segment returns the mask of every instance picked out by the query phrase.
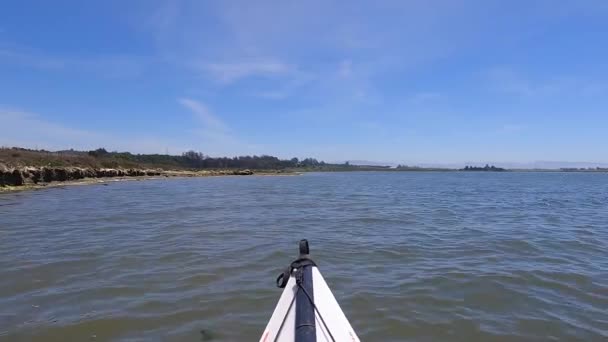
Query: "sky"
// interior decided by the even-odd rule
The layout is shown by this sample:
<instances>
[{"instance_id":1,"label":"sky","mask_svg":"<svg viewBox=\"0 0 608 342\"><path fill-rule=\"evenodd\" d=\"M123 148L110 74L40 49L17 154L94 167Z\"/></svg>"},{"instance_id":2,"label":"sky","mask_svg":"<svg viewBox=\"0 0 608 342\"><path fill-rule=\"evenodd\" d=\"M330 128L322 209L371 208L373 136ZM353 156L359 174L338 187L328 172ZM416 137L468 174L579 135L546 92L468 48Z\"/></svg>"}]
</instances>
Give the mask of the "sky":
<instances>
[{"instance_id":1,"label":"sky","mask_svg":"<svg viewBox=\"0 0 608 342\"><path fill-rule=\"evenodd\" d=\"M411 164L530 163L537 161L608 162L608 1L481 1L332 1L326 0L282 1L176 1L137 0L129 1L4 1L0 13L0 145L50 149L105 149L141 153L180 153L192 149L212 156L266 154L282 157L314 157L328 161L362 160Z\"/></svg>"}]
</instances>

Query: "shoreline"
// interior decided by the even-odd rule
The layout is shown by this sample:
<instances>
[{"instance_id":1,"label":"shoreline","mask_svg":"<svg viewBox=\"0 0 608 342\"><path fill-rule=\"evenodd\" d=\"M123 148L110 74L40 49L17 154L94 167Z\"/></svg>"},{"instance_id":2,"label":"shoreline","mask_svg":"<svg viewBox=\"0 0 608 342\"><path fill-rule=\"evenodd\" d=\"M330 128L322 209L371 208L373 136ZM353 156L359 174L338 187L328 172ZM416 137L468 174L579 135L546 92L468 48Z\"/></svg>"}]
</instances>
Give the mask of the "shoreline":
<instances>
[{"instance_id":1,"label":"shoreline","mask_svg":"<svg viewBox=\"0 0 608 342\"><path fill-rule=\"evenodd\" d=\"M249 176L253 175L264 176L287 175L295 175L297 174L280 170L272 171L266 170L255 172L247 169L243 170L202 170L198 171L176 170L106 169L79 168L75 167L67 168L46 168L24 167L11 169L0 169L0 194L4 193L26 191L77 185L91 185L98 184L107 185L112 182L152 180L177 178L233 176Z\"/></svg>"}]
</instances>

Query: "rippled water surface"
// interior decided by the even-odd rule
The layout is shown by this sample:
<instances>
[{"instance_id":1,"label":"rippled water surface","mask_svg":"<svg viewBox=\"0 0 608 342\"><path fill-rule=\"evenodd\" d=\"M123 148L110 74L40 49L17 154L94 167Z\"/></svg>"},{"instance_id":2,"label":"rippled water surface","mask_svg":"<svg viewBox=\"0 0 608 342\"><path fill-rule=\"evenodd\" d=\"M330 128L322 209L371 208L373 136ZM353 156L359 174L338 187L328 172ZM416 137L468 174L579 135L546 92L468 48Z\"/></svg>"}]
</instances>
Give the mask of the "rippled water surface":
<instances>
[{"instance_id":1,"label":"rippled water surface","mask_svg":"<svg viewBox=\"0 0 608 342\"><path fill-rule=\"evenodd\" d=\"M298 239L309 238L313 256L362 341L459 341L608 340L608 175L573 173L326 173L287 177L229 177L118 182L108 185L79 186L0 195L0 341L257 341L281 293L274 285L276 275L296 256Z\"/></svg>"}]
</instances>

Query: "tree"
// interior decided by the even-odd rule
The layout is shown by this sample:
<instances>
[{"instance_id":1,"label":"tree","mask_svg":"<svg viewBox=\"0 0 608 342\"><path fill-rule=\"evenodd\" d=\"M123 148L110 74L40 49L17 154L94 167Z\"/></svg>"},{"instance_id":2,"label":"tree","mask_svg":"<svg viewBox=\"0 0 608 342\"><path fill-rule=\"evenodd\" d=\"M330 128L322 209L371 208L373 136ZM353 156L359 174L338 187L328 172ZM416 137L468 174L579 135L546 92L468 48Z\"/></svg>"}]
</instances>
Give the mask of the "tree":
<instances>
[{"instance_id":1,"label":"tree","mask_svg":"<svg viewBox=\"0 0 608 342\"><path fill-rule=\"evenodd\" d=\"M90 151L88 153L90 156L97 157L103 156L108 154L107 150L104 148L98 148L98 149Z\"/></svg>"},{"instance_id":2,"label":"tree","mask_svg":"<svg viewBox=\"0 0 608 342\"><path fill-rule=\"evenodd\" d=\"M206 158L204 154L202 153L191 150L186 152L185 151L182 155L182 159L183 158L188 167L196 168L200 168L204 167L204 162Z\"/></svg>"},{"instance_id":3,"label":"tree","mask_svg":"<svg viewBox=\"0 0 608 342\"><path fill-rule=\"evenodd\" d=\"M319 164L319 163L316 159L312 158L306 158L300 163L304 166L318 166Z\"/></svg>"}]
</instances>

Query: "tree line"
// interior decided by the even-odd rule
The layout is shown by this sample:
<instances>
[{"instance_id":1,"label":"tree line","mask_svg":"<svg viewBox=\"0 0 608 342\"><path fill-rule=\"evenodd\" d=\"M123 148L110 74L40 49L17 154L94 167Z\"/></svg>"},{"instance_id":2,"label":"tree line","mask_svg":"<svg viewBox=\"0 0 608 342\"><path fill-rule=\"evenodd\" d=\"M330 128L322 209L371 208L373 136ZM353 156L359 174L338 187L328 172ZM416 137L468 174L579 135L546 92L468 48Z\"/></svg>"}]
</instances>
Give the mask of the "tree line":
<instances>
[{"instance_id":1,"label":"tree line","mask_svg":"<svg viewBox=\"0 0 608 342\"><path fill-rule=\"evenodd\" d=\"M308 158L301 160L297 158L285 159L281 159L277 157L268 155L262 155L226 157L212 157L204 154L204 153L191 150L178 155L154 154L132 154L128 152L109 152L104 148L88 151L88 155L96 158L105 159L110 158L143 164L165 166L169 166L194 169L242 169L271 170L302 167L308 168L321 167L327 164L314 158Z\"/></svg>"},{"instance_id":2,"label":"tree line","mask_svg":"<svg viewBox=\"0 0 608 342\"><path fill-rule=\"evenodd\" d=\"M505 171L505 169L504 168L496 167L493 165L489 166L491 165L486 164L484 167L470 166L469 165L465 166L466 167L460 170L467 171Z\"/></svg>"}]
</instances>

